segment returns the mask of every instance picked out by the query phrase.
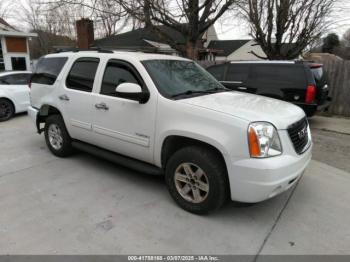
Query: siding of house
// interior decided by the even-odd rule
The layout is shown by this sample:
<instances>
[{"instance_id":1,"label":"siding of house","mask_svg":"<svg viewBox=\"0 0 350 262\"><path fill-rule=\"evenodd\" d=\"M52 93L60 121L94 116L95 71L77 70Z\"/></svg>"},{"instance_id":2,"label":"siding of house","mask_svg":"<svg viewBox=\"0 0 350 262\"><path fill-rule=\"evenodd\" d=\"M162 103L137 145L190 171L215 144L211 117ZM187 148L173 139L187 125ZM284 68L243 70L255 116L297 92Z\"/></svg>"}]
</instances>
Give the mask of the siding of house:
<instances>
[{"instance_id":1,"label":"siding of house","mask_svg":"<svg viewBox=\"0 0 350 262\"><path fill-rule=\"evenodd\" d=\"M27 53L27 47L26 38L16 37L7 37L5 38L7 49L7 51L10 52Z\"/></svg>"},{"instance_id":2,"label":"siding of house","mask_svg":"<svg viewBox=\"0 0 350 262\"><path fill-rule=\"evenodd\" d=\"M208 28L208 29L204 34L202 38L203 39L207 40L206 41L204 44L205 49L209 45L210 41L214 40L218 40L218 37L214 26L213 25Z\"/></svg>"},{"instance_id":3,"label":"siding of house","mask_svg":"<svg viewBox=\"0 0 350 262\"><path fill-rule=\"evenodd\" d=\"M262 60L249 52L253 51L260 56L264 57L266 56L265 54L259 45L255 45L257 44L253 41L250 41L232 53L226 58L228 61L241 60Z\"/></svg>"}]
</instances>

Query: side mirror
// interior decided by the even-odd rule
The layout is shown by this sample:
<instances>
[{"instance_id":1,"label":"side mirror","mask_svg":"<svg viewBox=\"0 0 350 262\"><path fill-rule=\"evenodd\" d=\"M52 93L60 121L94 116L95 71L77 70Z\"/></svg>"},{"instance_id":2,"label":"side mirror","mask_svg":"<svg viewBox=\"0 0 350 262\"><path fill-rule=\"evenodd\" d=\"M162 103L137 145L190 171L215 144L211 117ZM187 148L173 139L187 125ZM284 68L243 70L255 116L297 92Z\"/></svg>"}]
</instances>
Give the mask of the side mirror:
<instances>
[{"instance_id":1,"label":"side mirror","mask_svg":"<svg viewBox=\"0 0 350 262\"><path fill-rule=\"evenodd\" d=\"M145 103L148 101L149 97L149 93L142 90L141 86L137 84L131 83L123 83L119 85L115 89L117 97L119 97L132 100L137 101L141 104Z\"/></svg>"}]
</instances>

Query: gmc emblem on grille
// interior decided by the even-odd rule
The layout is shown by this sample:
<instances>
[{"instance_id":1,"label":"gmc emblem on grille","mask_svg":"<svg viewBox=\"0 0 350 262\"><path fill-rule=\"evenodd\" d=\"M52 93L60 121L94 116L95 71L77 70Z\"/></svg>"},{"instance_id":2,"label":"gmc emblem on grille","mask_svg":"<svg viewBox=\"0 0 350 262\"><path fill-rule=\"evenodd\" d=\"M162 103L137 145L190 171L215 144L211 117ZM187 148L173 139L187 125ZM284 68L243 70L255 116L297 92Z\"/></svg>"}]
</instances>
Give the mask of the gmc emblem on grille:
<instances>
[{"instance_id":1,"label":"gmc emblem on grille","mask_svg":"<svg viewBox=\"0 0 350 262\"><path fill-rule=\"evenodd\" d=\"M303 139L307 134L307 127L305 127L300 131L298 133L299 139Z\"/></svg>"}]
</instances>

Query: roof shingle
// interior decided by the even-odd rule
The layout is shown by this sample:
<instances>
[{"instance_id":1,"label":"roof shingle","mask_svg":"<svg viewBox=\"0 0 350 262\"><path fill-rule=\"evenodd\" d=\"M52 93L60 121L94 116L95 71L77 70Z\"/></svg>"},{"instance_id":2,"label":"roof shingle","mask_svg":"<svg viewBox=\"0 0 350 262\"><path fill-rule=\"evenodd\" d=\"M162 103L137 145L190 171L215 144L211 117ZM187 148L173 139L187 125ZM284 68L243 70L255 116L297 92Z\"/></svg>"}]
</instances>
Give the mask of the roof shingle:
<instances>
[{"instance_id":1,"label":"roof shingle","mask_svg":"<svg viewBox=\"0 0 350 262\"><path fill-rule=\"evenodd\" d=\"M217 55L222 56L228 56L241 47L250 41L251 40L213 40L209 43L208 48L211 49L219 50L223 51L219 54Z\"/></svg>"}]
</instances>

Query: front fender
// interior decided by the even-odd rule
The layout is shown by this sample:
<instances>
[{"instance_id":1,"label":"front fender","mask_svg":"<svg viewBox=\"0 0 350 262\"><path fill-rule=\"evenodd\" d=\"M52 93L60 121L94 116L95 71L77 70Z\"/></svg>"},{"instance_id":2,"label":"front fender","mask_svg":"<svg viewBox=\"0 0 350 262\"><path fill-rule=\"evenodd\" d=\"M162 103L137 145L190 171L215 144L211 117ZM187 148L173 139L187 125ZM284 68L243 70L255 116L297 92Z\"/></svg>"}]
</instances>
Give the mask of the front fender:
<instances>
[{"instance_id":1,"label":"front fender","mask_svg":"<svg viewBox=\"0 0 350 262\"><path fill-rule=\"evenodd\" d=\"M160 135L158 141L156 142L154 154L155 165L159 167L163 166L162 165L162 152L164 144L167 138L173 136L177 136L191 139L196 140L200 142L205 143L217 149L222 155L227 164L230 160L230 153L225 145L212 137L188 131L180 130L176 130L172 129L174 130L169 130Z\"/></svg>"}]
</instances>

